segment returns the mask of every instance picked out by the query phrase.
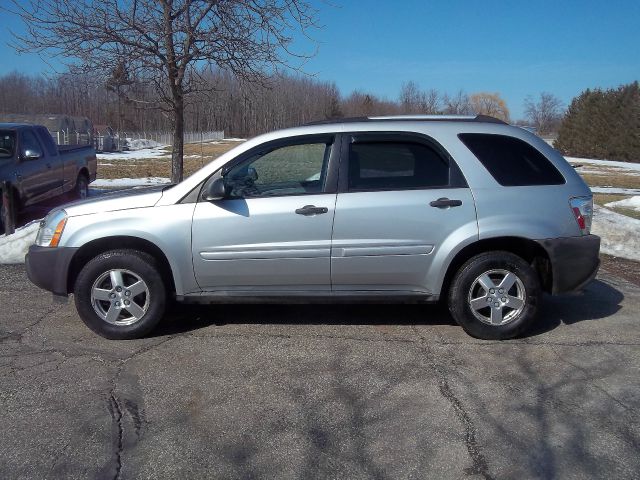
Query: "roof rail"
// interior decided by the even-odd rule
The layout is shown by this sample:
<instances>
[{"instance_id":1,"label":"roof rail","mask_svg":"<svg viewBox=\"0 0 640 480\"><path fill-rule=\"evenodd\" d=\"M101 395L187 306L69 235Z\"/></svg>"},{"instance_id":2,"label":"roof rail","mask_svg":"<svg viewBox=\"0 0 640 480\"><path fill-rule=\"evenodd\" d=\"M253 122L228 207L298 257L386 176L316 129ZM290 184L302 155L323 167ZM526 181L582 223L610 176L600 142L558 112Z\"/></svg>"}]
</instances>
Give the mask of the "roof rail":
<instances>
[{"instance_id":1,"label":"roof rail","mask_svg":"<svg viewBox=\"0 0 640 480\"><path fill-rule=\"evenodd\" d=\"M314 121L303 124L305 126L341 123L369 122L372 121L446 121L469 122L474 122L508 124L504 121L494 117L486 115L421 115L402 115L380 116L358 117L348 117Z\"/></svg>"}]
</instances>

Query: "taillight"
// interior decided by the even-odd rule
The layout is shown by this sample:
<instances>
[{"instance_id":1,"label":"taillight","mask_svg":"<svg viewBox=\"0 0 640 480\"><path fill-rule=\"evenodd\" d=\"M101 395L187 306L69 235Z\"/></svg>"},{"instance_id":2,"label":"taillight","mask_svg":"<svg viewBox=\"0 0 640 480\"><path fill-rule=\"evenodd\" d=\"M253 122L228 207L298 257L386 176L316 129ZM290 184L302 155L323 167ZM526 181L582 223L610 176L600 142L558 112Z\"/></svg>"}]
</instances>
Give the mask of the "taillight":
<instances>
[{"instance_id":1,"label":"taillight","mask_svg":"<svg viewBox=\"0 0 640 480\"><path fill-rule=\"evenodd\" d=\"M588 235L590 232L593 214L593 201L592 197L572 197L569 201L574 216L582 234Z\"/></svg>"}]
</instances>

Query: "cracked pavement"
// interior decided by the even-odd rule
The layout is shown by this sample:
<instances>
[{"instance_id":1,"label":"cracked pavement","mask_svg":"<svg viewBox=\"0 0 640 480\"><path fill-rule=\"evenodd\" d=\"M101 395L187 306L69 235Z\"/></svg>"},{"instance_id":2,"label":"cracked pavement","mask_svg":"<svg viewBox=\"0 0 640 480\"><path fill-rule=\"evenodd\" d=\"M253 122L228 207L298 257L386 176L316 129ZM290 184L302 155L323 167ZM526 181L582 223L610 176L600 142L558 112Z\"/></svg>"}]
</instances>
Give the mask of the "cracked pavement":
<instances>
[{"instance_id":1,"label":"cracked pavement","mask_svg":"<svg viewBox=\"0 0 640 480\"><path fill-rule=\"evenodd\" d=\"M470 339L439 306L399 305L231 305L206 307L176 306L154 337L135 341L109 341L92 334L77 317L73 304L52 304L51 296L28 283L23 266L0 266L0 478L381 478L638 478L640 471L640 288L605 271L579 295L545 298L538 326L527 337L501 343Z\"/></svg>"}]
</instances>

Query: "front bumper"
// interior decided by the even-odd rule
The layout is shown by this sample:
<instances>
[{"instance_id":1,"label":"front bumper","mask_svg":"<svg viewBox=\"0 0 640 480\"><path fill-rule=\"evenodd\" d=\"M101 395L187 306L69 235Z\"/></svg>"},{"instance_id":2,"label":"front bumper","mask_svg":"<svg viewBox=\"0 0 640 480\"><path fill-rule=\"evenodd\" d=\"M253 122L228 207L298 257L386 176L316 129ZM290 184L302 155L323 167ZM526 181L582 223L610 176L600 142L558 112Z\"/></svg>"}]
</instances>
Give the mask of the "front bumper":
<instances>
[{"instance_id":1,"label":"front bumper","mask_svg":"<svg viewBox=\"0 0 640 480\"><path fill-rule=\"evenodd\" d=\"M600 243L600 237L592 234L579 237L573 237L539 240L538 242L546 251L550 259L553 280L551 294L567 293L581 289L595 277L598 271L600 263L599 257Z\"/></svg>"},{"instance_id":2,"label":"front bumper","mask_svg":"<svg viewBox=\"0 0 640 480\"><path fill-rule=\"evenodd\" d=\"M32 245L29 250L26 256L26 265L27 275L30 281L39 287L49 291L55 295L68 296L67 282L69 270L73 257L79 248L60 247L52 248Z\"/></svg>"}]
</instances>

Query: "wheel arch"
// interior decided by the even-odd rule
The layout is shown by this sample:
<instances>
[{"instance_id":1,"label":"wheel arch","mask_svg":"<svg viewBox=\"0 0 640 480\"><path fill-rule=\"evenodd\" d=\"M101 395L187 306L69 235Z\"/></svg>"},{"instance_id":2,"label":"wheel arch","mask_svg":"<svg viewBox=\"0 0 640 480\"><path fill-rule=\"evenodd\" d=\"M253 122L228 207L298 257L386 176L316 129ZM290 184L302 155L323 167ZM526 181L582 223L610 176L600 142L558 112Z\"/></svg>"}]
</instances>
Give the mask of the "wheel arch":
<instances>
[{"instance_id":1,"label":"wheel arch","mask_svg":"<svg viewBox=\"0 0 640 480\"><path fill-rule=\"evenodd\" d=\"M171 266L165 253L156 245L148 240L137 237L127 236L113 236L96 239L88 242L79 248L73 257L68 270L67 281L67 293L72 292L78 275L86 263L96 256L107 251L117 249L131 249L145 252L152 256L157 260L161 275L167 281L167 287L172 293L176 293L176 288L174 276Z\"/></svg>"},{"instance_id":2,"label":"wheel arch","mask_svg":"<svg viewBox=\"0 0 640 480\"><path fill-rule=\"evenodd\" d=\"M550 258L546 250L537 242L533 240L521 237L504 236L478 240L462 248L453 258L448 265L446 273L444 277L441 289L441 298L445 298L454 276L463 264L476 255L487 252L494 251L506 251L515 254L523 259L532 266L537 273L542 287L545 292L552 292L553 278Z\"/></svg>"}]
</instances>

